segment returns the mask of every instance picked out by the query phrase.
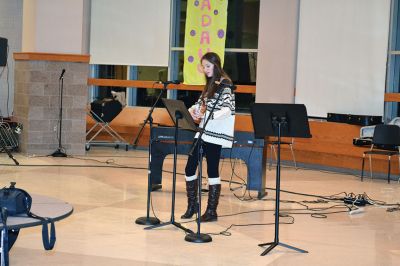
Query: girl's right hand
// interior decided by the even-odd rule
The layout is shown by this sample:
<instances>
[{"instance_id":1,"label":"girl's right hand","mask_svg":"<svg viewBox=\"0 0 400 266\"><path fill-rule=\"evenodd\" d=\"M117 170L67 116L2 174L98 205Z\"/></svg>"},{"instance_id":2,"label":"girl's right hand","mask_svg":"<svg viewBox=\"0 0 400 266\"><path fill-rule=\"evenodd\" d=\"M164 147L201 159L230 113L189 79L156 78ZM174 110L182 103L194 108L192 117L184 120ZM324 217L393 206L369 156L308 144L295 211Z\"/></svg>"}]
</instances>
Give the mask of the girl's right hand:
<instances>
[{"instance_id":1,"label":"girl's right hand","mask_svg":"<svg viewBox=\"0 0 400 266\"><path fill-rule=\"evenodd\" d=\"M199 109L189 109L189 113L190 113L195 123L198 124L200 123L202 118L203 118L204 114L202 114L197 110Z\"/></svg>"}]
</instances>

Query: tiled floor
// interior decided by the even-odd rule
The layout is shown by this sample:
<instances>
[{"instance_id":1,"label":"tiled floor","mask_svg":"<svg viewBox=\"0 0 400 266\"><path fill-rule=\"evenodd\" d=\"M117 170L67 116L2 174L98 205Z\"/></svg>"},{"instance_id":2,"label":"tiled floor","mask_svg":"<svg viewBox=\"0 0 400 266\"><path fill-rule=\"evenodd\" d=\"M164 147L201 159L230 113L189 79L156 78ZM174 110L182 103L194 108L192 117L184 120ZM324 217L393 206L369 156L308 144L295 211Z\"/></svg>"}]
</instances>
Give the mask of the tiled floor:
<instances>
[{"instance_id":1,"label":"tiled floor","mask_svg":"<svg viewBox=\"0 0 400 266\"><path fill-rule=\"evenodd\" d=\"M281 242L307 250L309 254L302 254L278 245L267 256L259 256L265 249L257 245L274 239L274 190L269 190L264 200L239 200L233 194L241 195L243 191L237 184L233 184L234 191L230 191L228 182L222 182L223 189L218 212L220 216L218 222L201 224L201 232L212 234L213 242L203 244L186 243L184 232L171 224L154 230L143 230L143 226L135 224L135 219L146 215L147 171L147 151L126 151L109 148L93 147L87 156L78 158L29 157L16 154L21 166L7 166L13 162L4 154L0 154L0 181L3 187L11 181L16 181L18 186L32 193L55 197L70 203L74 206L74 213L66 219L56 223L57 243L53 251L43 251L40 227L22 229L19 238L10 252L10 265L400 265L400 211L388 212L386 206L370 205L352 214L346 212L327 214L325 219L321 213L347 211L346 207L339 201L334 202L304 203L311 208L337 207L324 210L309 210L294 201L314 201L319 198L281 192L281 213L291 215L281 218L281 223L289 223L294 220L294 224L281 224L279 232ZM282 171L281 190L327 196L343 192L366 193L373 199L391 203L400 203L400 184L396 182L389 184L383 180L372 180L368 178L362 183L354 176L285 167ZM153 193L152 201L155 213L163 221L169 221L171 213L171 173L164 173L163 190ZM186 202L183 175L177 175L176 220L180 221L180 216L184 211ZM221 176L227 181L231 175L229 160L224 163ZM275 187L275 171L267 171L267 187ZM235 171L238 176L246 177L246 167L237 163ZM185 156L180 156L178 160L178 173L182 173L185 163ZM172 170L172 160L169 156L164 165L164 170ZM237 225L228 230L230 236L218 234L233 224ZM191 222L184 225L195 231L197 223ZM118 165L129 166L133 168L110 168ZM312 218L310 212L321 214ZM235 181L241 182L238 177L234 177ZM207 196L203 198L204 208ZM254 224L250 226L239 225Z\"/></svg>"}]
</instances>

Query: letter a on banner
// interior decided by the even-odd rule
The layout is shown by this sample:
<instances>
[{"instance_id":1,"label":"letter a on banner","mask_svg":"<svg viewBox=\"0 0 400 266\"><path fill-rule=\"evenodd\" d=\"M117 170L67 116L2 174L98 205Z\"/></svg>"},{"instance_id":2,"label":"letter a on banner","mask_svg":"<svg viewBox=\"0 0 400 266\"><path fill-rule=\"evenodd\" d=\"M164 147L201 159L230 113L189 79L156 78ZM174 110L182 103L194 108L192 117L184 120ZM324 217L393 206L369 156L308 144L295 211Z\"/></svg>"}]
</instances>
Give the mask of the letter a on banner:
<instances>
[{"instance_id":1,"label":"letter a on banner","mask_svg":"<svg viewBox=\"0 0 400 266\"><path fill-rule=\"evenodd\" d=\"M193 85L205 85L205 78L202 69L200 60L203 55L208 52L214 52L219 55L223 64L225 48L226 29L227 19L227 12L228 0L191 0L187 2L187 10L185 34L184 61L184 84Z\"/></svg>"}]
</instances>

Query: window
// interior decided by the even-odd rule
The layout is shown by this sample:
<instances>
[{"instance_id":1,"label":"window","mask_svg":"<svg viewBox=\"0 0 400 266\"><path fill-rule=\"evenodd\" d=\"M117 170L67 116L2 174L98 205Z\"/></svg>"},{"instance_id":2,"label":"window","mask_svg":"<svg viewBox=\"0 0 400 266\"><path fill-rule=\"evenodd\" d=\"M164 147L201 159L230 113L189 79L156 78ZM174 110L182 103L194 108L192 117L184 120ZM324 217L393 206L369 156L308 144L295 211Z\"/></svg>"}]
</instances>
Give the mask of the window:
<instances>
[{"instance_id":1,"label":"window","mask_svg":"<svg viewBox=\"0 0 400 266\"><path fill-rule=\"evenodd\" d=\"M167 76L168 72L168 67L146 66L139 66L137 67L131 67L131 71L130 80L160 80L164 81L168 80ZM129 105L140 106L153 106L153 105L161 91L160 89L146 88L131 88L131 92L128 96L128 101ZM162 107L163 105L161 101L157 103L157 107ZM166 97L166 95L163 96Z\"/></svg>"},{"instance_id":2,"label":"window","mask_svg":"<svg viewBox=\"0 0 400 266\"><path fill-rule=\"evenodd\" d=\"M393 0L391 8L391 31L389 43L388 61L387 76L386 93L400 93L400 9L398 0ZM395 117L400 116L399 102L385 102L385 121L387 122Z\"/></svg>"},{"instance_id":3,"label":"window","mask_svg":"<svg viewBox=\"0 0 400 266\"><path fill-rule=\"evenodd\" d=\"M111 65L98 65L97 70L97 78L102 79L127 79L127 66ZM108 98L112 97L111 92L112 91L122 92L120 91L126 92L126 88L116 87L103 87L98 90L97 98L99 99Z\"/></svg>"},{"instance_id":4,"label":"window","mask_svg":"<svg viewBox=\"0 0 400 266\"><path fill-rule=\"evenodd\" d=\"M109 65L94 65L92 72L92 76L101 79L131 80L167 80L168 67L147 66L131 66ZM111 98L112 94L111 91L120 92L126 92L127 104L131 106L152 106L160 91L159 89L145 88L131 88L121 87L103 86L97 88L92 100L97 99ZM157 105L162 107L162 102Z\"/></svg>"},{"instance_id":5,"label":"window","mask_svg":"<svg viewBox=\"0 0 400 266\"><path fill-rule=\"evenodd\" d=\"M256 81L257 49L258 43L259 8L260 0L229 0L228 5L227 30L224 69L236 85L255 85ZM183 62L186 14L187 0L179 0L175 1L174 12L174 30L171 51L171 71L172 79L176 79L183 80ZM236 104L238 112L250 112L249 103L255 102L255 95L246 93L236 93ZM192 91L178 91L176 97L185 102L186 106L192 105L197 99L200 93Z\"/></svg>"}]
</instances>

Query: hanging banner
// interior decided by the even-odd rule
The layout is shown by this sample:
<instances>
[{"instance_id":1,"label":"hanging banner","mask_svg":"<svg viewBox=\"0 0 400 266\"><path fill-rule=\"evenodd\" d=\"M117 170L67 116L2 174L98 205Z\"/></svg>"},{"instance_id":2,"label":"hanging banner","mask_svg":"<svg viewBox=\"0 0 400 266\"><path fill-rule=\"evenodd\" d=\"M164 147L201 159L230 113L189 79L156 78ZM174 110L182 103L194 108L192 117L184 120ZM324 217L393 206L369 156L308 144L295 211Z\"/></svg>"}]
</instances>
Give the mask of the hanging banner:
<instances>
[{"instance_id":1,"label":"hanging banner","mask_svg":"<svg viewBox=\"0 0 400 266\"><path fill-rule=\"evenodd\" d=\"M228 0L189 0L187 4L187 10L185 34L184 63L184 84L193 85L205 85L205 78L202 69L200 60L203 55L208 52L215 52L220 56L222 65L224 60L225 44L226 32Z\"/></svg>"}]
</instances>

